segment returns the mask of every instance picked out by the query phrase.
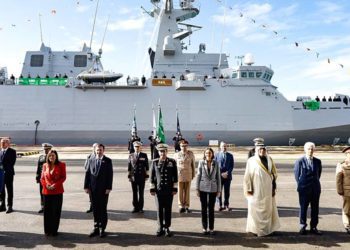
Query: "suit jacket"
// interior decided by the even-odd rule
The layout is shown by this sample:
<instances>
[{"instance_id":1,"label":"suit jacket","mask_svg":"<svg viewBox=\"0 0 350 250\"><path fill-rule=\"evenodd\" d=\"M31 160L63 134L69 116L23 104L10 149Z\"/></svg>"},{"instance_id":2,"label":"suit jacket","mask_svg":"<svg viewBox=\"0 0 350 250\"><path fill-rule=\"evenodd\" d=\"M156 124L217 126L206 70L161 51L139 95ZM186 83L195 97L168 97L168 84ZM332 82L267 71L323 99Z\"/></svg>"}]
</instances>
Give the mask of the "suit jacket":
<instances>
[{"instance_id":1,"label":"suit jacket","mask_svg":"<svg viewBox=\"0 0 350 250\"><path fill-rule=\"evenodd\" d=\"M295 177L297 184L297 191L300 192L313 192L320 193L321 191L321 187L319 179L320 179L322 171L322 167L321 160L315 157L313 157L312 164L312 169L309 165L306 156L303 156L303 157L299 159L295 162L294 171Z\"/></svg>"},{"instance_id":2,"label":"suit jacket","mask_svg":"<svg viewBox=\"0 0 350 250\"><path fill-rule=\"evenodd\" d=\"M2 166L5 173L5 174L10 175L15 175L14 167L16 160L17 157L16 152L15 150L9 147L10 148L7 148L6 152L3 156L3 151L0 152L0 165Z\"/></svg>"},{"instance_id":3,"label":"suit jacket","mask_svg":"<svg viewBox=\"0 0 350 250\"><path fill-rule=\"evenodd\" d=\"M41 183L43 187L42 193L45 195L52 195L61 194L64 192L63 183L66 179L66 165L64 162L60 162L56 165L55 166L51 173L49 167L49 166L46 162L43 166L43 168L41 176ZM55 189L51 190L47 189L47 184L56 186L55 187Z\"/></svg>"},{"instance_id":4,"label":"suit jacket","mask_svg":"<svg viewBox=\"0 0 350 250\"><path fill-rule=\"evenodd\" d=\"M198 165L198 169L196 183L196 189L203 192L215 193L220 191L221 189L221 174L220 169L217 162L214 159L211 164L211 168L209 173L208 171L207 164L207 160L201 160Z\"/></svg>"},{"instance_id":5,"label":"suit jacket","mask_svg":"<svg viewBox=\"0 0 350 250\"><path fill-rule=\"evenodd\" d=\"M149 166L148 157L146 153L140 152L138 157L135 156L135 152L129 155L128 164L128 178L131 179L136 182L145 182L145 178L149 178L148 170L149 172Z\"/></svg>"},{"instance_id":6,"label":"suit jacket","mask_svg":"<svg viewBox=\"0 0 350 250\"><path fill-rule=\"evenodd\" d=\"M232 180L232 173L234 166L234 159L232 154L228 152L226 152L226 157L224 157L224 153L221 151L219 152L217 152L215 156L215 159L218 163L220 170L221 173L227 172L228 174L228 180Z\"/></svg>"},{"instance_id":7,"label":"suit jacket","mask_svg":"<svg viewBox=\"0 0 350 250\"><path fill-rule=\"evenodd\" d=\"M89 168L86 172L85 174L84 189L91 189L89 190L95 193L104 194L106 190L110 190L112 189L113 177L113 171L112 160L104 155L102 159L100 166L97 166L97 159L94 155L89 158Z\"/></svg>"}]
</instances>

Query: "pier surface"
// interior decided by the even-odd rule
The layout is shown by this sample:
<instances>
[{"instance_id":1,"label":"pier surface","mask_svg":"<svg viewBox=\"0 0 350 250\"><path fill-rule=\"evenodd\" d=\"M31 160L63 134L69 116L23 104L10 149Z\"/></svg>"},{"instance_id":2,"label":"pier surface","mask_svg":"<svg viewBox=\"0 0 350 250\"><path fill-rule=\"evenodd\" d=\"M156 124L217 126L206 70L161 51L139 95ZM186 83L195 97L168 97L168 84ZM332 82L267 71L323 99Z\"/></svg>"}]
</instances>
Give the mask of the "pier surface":
<instances>
[{"instance_id":1,"label":"pier surface","mask_svg":"<svg viewBox=\"0 0 350 250\"><path fill-rule=\"evenodd\" d=\"M294 161L303 155L302 148L276 147L269 148L270 154L274 160L278 169L278 176L277 183L278 191L276 197L281 224L281 228L275 236L256 237L245 232L247 209L247 204L243 194L243 189L242 185L248 148L231 148L235 158L235 166L231 188L230 204L232 211L215 212L215 236L204 236L201 232L200 202L196 194L193 181L191 191L191 204L192 214L178 214L177 195L173 203L172 230L175 236L168 238L155 236L157 227L154 197L149 194L148 184L145 188L145 214L132 214L132 195L131 186L127 178L127 146L111 146L106 148L106 155L112 158L114 167L114 178L113 189L109 197L107 234L106 238L89 238L88 234L93 229L93 220L92 215L85 212L89 205L89 197L83 192L84 166L85 157L91 152L91 147L57 147L59 158L67 164L67 179L64 185L65 191L59 233L58 237L46 237L43 232L43 221L42 214L37 213L40 207L38 185L35 181L35 174L38 155L31 155L18 158L15 166L16 174L14 180L14 212L10 214L0 213L0 248L48 249L55 248L68 249L72 248L85 249L113 249L118 248L141 249L183 249L187 248L220 249L262 248L283 249L310 249L314 248L323 249L327 248L350 249L350 235L346 234L342 224L341 215L342 200L335 191L335 167L337 162L342 161L345 157L341 152L340 148L318 148L314 155L322 160L323 168L321 179L322 192L320 202L320 220L318 229L324 232L322 236L309 235L303 236L298 235L299 226L298 211L299 213L298 197L293 172ZM40 150L39 147L15 146L16 152L26 152ZM189 148L194 151L197 161L203 157L203 148ZM169 157L173 156L173 148L169 148ZM145 147L145 152L149 153L148 147Z\"/></svg>"}]
</instances>

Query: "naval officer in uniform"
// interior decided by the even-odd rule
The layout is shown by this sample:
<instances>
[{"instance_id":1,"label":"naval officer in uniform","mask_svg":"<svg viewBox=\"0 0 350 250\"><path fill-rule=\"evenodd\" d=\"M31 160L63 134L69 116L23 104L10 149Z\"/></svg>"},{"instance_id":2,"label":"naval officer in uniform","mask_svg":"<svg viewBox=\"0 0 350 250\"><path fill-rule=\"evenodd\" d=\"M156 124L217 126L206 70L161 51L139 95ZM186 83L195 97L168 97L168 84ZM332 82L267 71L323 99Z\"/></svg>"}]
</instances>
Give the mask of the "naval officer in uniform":
<instances>
[{"instance_id":1,"label":"naval officer in uniform","mask_svg":"<svg viewBox=\"0 0 350 250\"><path fill-rule=\"evenodd\" d=\"M133 144L135 152L129 155L128 164L128 178L131 183L133 194L133 199L132 203L134 208L133 207L132 213L136 213L138 212L143 213L144 199L144 194L145 182L149 177L149 168L148 157L146 153L141 152L142 143L136 140Z\"/></svg>"},{"instance_id":2,"label":"naval officer in uniform","mask_svg":"<svg viewBox=\"0 0 350 250\"><path fill-rule=\"evenodd\" d=\"M40 155L38 161L37 165L36 178L36 182L39 184L40 200L41 207L38 213L43 213L44 203L44 198L42 192L43 187L40 180L41 178L41 177L43 166L46 162L47 155L51 149L52 149L53 145L48 143L42 143L42 147L43 151L44 154Z\"/></svg>"},{"instance_id":3,"label":"naval officer in uniform","mask_svg":"<svg viewBox=\"0 0 350 250\"><path fill-rule=\"evenodd\" d=\"M157 149L160 155L159 159L155 159L153 162L150 180L150 191L151 195L156 196L158 226L157 236L161 236L165 234L168 238L172 236L170 229L171 223L171 218L173 197L177 192L178 175L176 161L173 159L167 157L168 148L168 144L158 144Z\"/></svg>"}]
</instances>

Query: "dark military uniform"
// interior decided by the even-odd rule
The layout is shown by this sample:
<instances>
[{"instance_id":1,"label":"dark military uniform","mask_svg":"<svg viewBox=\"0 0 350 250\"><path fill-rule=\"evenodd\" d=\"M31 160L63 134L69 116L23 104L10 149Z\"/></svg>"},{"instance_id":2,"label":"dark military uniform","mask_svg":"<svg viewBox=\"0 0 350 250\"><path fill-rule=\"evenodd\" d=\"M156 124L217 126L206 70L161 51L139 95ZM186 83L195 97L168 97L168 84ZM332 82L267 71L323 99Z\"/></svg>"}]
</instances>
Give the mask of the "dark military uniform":
<instances>
[{"instance_id":1,"label":"dark military uniform","mask_svg":"<svg viewBox=\"0 0 350 250\"><path fill-rule=\"evenodd\" d=\"M255 155L255 147L251 149L250 149L248 153L248 159L253 156Z\"/></svg>"},{"instance_id":2,"label":"dark military uniform","mask_svg":"<svg viewBox=\"0 0 350 250\"><path fill-rule=\"evenodd\" d=\"M175 152L177 152L181 151L180 145L180 141L183 140L182 136L180 135L175 135L177 136L173 137L174 145Z\"/></svg>"},{"instance_id":3,"label":"dark military uniform","mask_svg":"<svg viewBox=\"0 0 350 250\"><path fill-rule=\"evenodd\" d=\"M133 135L129 140L128 145L128 149L129 153L134 153L135 151L133 145L134 142L137 141L141 142L141 140L137 135Z\"/></svg>"},{"instance_id":4,"label":"dark military uniform","mask_svg":"<svg viewBox=\"0 0 350 250\"><path fill-rule=\"evenodd\" d=\"M149 177L148 173L149 169L148 157L146 153L140 152L137 156L137 153L133 153L129 155L128 168L128 177L130 181L132 186L133 196L133 200L134 212L139 212L143 211L144 201L144 194L145 182Z\"/></svg>"},{"instance_id":5,"label":"dark military uniform","mask_svg":"<svg viewBox=\"0 0 350 250\"><path fill-rule=\"evenodd\" d=\"M154 139L152 135L148 138L150 141L150 146L151 154L151 158L152 160L158 158L159 158L159 155L158 151L156 147L157 145L157 141L155 137Z\"/></svg>"},{"instance_id":6,"label":"dark military uniform","mask_svg":"<svg viewBox=\"0 0 350 250\"><path fill-rule=\"evenodd\" d=\"M151 183L151 187L150 192L156 192L157 213L159 229L161 231L168 229L171 225L171 217L173 197L173 193L178 191L177 190L178 174L176 162L175 160L167 157L164 162L157 159L153 161L150 181Z\"/></svg>"},{"instance_id":7,"label":"dark military uniform","mask_svg":"<svg viewBox=\"0 0 350 250\"><path fill-rule=\"evenodd\" d=\"M37 166L36 177L36 181L39 185L40 198L41 204L41 209L43 209L44 205L42 190L42 185L40 181L42 170L43 164L46 163L46 155L40 155L38 161Z\"/></svg>"}]
</instances>

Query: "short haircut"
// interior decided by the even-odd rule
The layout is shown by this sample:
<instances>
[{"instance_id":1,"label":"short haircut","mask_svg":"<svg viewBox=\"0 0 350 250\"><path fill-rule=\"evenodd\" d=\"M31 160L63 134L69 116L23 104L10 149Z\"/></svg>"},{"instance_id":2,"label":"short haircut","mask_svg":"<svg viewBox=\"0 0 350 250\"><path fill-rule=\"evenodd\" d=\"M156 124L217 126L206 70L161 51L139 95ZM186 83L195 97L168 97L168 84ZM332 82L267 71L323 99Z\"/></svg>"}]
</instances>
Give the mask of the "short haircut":
<instances>
[{"instance_id":1,"label":"short haircut","mask_svg":"<svg viewBox=\"0 0 350 250\"><path fill-rule=\"evenodd\" d=\"M98 143L96 147L97 148L102 147L103 149L104 150L105 150L105 146L103 145L104 144Z\"/></svg>"},{"instance_id":2,"label":"short haircut","mask_svg":"<svg viewBox=\"0 0 350 250\"><path fill-rule=\"evenodd\" d=\"M311 142L306 142L304 145L304 151L306 151L311 145L313 148L314 150L316 146L315 147L315 143Z\"/></svg>"}]
</instances>

